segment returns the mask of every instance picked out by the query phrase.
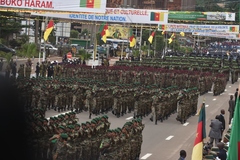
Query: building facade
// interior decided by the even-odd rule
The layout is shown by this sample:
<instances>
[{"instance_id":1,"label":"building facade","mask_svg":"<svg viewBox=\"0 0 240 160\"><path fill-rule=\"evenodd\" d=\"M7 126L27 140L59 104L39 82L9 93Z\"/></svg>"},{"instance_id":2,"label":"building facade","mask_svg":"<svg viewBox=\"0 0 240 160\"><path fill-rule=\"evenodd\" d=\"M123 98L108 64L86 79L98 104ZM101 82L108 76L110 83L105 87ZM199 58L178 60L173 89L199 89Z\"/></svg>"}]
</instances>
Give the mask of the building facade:
<instances>
[{"instance_id":1,"label":"building facade","mask_svg":"<svg viewBox=\"0 0 240 160\"><path fill-rule=\"evenodd\" d=\"M157 9L175 11L193 11L195 10L196 0L107 0L107 7L112 8L124 7L124 8L128 7L140 9Z\"/></svg>"}]
</instances>

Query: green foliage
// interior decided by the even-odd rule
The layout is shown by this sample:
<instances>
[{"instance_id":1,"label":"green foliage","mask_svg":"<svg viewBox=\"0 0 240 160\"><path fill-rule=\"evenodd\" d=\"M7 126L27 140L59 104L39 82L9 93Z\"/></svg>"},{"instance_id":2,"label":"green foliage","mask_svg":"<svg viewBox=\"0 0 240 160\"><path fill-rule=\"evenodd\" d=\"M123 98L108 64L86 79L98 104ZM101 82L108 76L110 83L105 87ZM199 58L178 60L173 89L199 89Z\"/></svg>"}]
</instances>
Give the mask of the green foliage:
<instances>
[{"instance_id":1,"label":"green foliage","mask_svg":"<svg viewBox=\"0 0 240 160\"><path fill-rule=\"evenodd\" d=\"M143 55L147 55L148 51L148 46L141 46L141 50L143 51Z\"/></svg>"},{"instance_id":2,"label":"green foliage","mask_svg":"<svg viewBox=\"0 0 240 160\"><path fill-rule=\"evenodd\" d=\"M133 50L133 52L132 52L134 57L139 57L140 55L140 54L139 50Z\"/></svg>"},{"instance_id":3,"label":"green foliage","mask_svg":"<svg viewBox=\"0 0 240 160\"><path fill-rule=\"evenodd\" d=\"M226 8L228 7L222 7L219 5L217 4L219 3L223 3L223 0L197 0L196 3L196 9L195 9L196 11L207 12L224 12L228 11L231 12ZM230 1L232 0L227 0ZM235 1L237 0L233 0ZM227 2L226 4L228 4Z\"/></svg>"},{"instance_id":4,"label":"green foliage","mask_svg":"<svg viewBox=\"0 0 240 160\"><path fill-rule=\"evenodd\" d=\"M81 36L84 36L86 34L87 37L89 33L90 32L86 29L85 29L81 32Z\"/></svg>"},{"instance_id":5,"label":"green foliage","mask_svg":"<svg viewBox=\"0 0 240 160\"><path fill-rule=\"evenodd\" d=\"M71 30L70 33L70 38L79 38L79 32L76 30Z\"/></svg>"},{"instance_id":6,"label":"green foliage","mask_svg":"<svg viewBox=\"0 0 240 160\"><path fill-rule=\"evenodd\" d=\"M148 39L150 35L151 34L149 30L144 29L142 32L142 46L144 43L145 40L148 44Z\"/></svg>"},{"instance_id":7,"label":"green foliage","mask_svg":"<svg viewBox=\"0 0 240 160\"><path fill-rule=\"evenodd\" d=\"M188 54L193 52L193 48L191 47L181 47L180 46L179 51L185 54Z\"/></svg>"},{"instance_id":8,"label":"green foliage","mask_svg":"<svg viewBox=\"0 0 240 160\"><path fill-rule=\"evenodd\" d=\"M3 38L8 39L8 37L14 33L19 33L22 28L21 21L18 20L13 18L8 18L11 17L18 17L18 13L16 12L10 12L0 11L1 18L0 19L0 38Z\"/></svg>"},{"instance_id":9,"label":"green foliage","mask_svg":"<svg viewBox=\"0 0 240 160\"><path fill-rule=\"evenodd\" d=\"M35 43L25 43L27 44L23 44L21 48L17 53L18 56L22 56L24 57L31 58L38 55L38 51L37 46Z\"/></svg>"},{"instance_id":10,"label":"green foliage","mask_svg":"<svg viewBox=\"0 0 240 160\"><path fill-rule=\"evenodd\" d=\"M169 43L169 48L175 50L173 51L178 51L180 49L180 45L178 41L179 40L174 39L170 45Z\"/></svg>"},{"instance_id":11,"label":"green foliage","mask_svg":"<svg viewBox=\"0 0 240 160\"><path fill-rule=\"evenodd\" d=\"M104 43L101 39L101 37L100 33L97 33L96 35L97 41L97 45L102 45Z\"/></svg>"},{"instance_id":12,"label":"green foliage","mask_svg":"<svg viewBox=\"0 0 240 160\"><path fill-rule=\"evenodd\" d=\"M82 49L81 50L80 48L79 53L81 60L89 60L90 59L92 55L86 52L86 50Z\"/></svg>"},{"instance_id":13,"label":"green foliage","mask_svg":"<svg viewBox=\"0 0 240 160\"><path fill-rule=\"evenodd\" d=\"M156 51L162 51L163 50L165 46L164 39L163 35L155 35L156 41L156 49L155 47Z\"/></svg>"},{"instance_id":14,"label":"green foliage","mask_svg":"<svg viewBox=\"0 0 240 160\"><path fill-rule=\"evenodd\" d=\"M0 57L5 58L7 62L8 63L9 63L12 57L12 53L6 53L2 51L0 51Z\"/></svg>"}]
</instances>

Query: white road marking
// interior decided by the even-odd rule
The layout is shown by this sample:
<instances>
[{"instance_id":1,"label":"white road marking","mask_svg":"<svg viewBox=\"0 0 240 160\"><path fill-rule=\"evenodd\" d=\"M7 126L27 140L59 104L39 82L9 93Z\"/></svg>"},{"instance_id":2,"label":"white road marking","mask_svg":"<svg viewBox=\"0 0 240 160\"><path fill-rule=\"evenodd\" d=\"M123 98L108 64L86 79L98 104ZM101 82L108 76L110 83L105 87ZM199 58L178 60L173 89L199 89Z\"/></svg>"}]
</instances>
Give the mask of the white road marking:
<instances>
[{"instance_id":1,"label":"white road marking","mask_svg":"<svg viewBox=\"0 0 240 160\"><path fill-rule=\"evenodd\" d=\"M208 93L214 93L210 91L209 91Z\"/></svg>"},{"instance_id":2,"label":"white road marking","mask_svg":"<svg viewBox=\"0 0 240 160\"><path fill-rule=\"evenodd\" d=\"M175 136L173 136L172 135L168 137L164 140L169 140L173 138Z\"/></svg>"},{"instance_id":3,"label":"white road marking","mask_svg":"<svg viewBox=\"0 0 240 160\"><path fill-rule=\"evenodd\" d=\"M148 153L142 157L140 158L142 159L146 159L152 155L152 153Z\"/></svg>"},{"instance_id":4,"label":"white road marking","mask_svg":"<svg viewBox=\"0 0 240 160\"><path fill-rule=\"evenodd\" d=\"M133 116L126 118L126 120L130 120L133 119Z\"/></svg>"},{"instance_id":5,"label":"white road marking","mask_svg":"<svg viewBox=\"0 0 240 160\"><path fill-rule=\"evenodd\" d=\"M205 107L209 107L209 105L205 105Z\"/></svg>"},{"instance_id":6,"label":"white road marking","mask_svg":"<svg viewBox=\"0 0 240 160\"><path fill-rule=\"evenodd\" d=\"M234 95L234 93L228 93L228 95Z\"/></svg>"},{"instance_id":7,"label":"white road marking","mask_svg":"<svg viewBox=\"0 0 240 160\"><path fill-rule=\"evenodd\" d=\"M231 86L228 87L231 88Z\"/></svg>"},{"instance_id":8,"label":"white road marking","mask_svg":"<svg viewBox=\"0 0 240 160\"><path fill-rule=\"evenodd\" d=\"M185 126L186 126L190 123L188 122L187 122L182 125Z\"/></svg>"},{"instance_id":9,"label":"white road marking","mask_svg":"<svg viewBox=\"0 0 240 160\"><path fill-rule=\"evenodd\" d=\"M227 89L224 90L227 91Z\"/></svg>"},{"instance_id":10,"label":"white road marking","mask_svg":"<svg viewBox=\"0 0 240 160\"><path fill-rule=\"evenodd\" d=\"M214 101L216 101L215 97L213 100Z\"/></svg>"},{"instance_id":11,"label":"white road marking","mask_svg":"<svg viewBox=\"0 0 240 160\"><path fill-rule=\"evenodd\" d=\"M72 111L68 111L66 112L62 112L59 114L51 116L52 117L56 117L62 114L65 114L70 112ZM50 118L51 117L46 118L49 120Z\"/></svg>"}]
</instances>

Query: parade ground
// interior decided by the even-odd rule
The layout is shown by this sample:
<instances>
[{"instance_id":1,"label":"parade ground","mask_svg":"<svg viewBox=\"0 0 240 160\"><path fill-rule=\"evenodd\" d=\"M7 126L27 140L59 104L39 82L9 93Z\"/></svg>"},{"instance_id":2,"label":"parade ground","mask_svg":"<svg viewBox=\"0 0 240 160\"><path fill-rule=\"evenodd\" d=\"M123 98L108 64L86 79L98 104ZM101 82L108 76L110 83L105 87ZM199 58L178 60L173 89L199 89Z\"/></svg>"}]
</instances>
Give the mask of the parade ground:
<instances>
[{"instance_id":1,"label":"parade ground","mask_svg":"<svg viewBox=\"0 0 240 160\"><path fill-rule=\"evenodd\" d=\"M150 122L150 115L143 117L142 121L145 126L143 133L143 143L142 145L140 159L155 160L174 160L179 158L179 154L180 150L186 150L187 154L186 160L190 160L191 158L192 150L196 134L198 119L197 115L191 117L183 124L176 120L177 113L171 115L168 119L161 122L159 120L156 126L154 122ZM226 87L225 92L217 96L213 96L213 92L211 91L199 97L198 102L198 110L205 99L206 113L206 132L207 136L204 142L208 142L209 140L208 134L211 127L209 127L211 119L214 119L216 115L219 115L221 109L225 109L226 112L225 117L226 125L225 134L228 128L229 117L228 106L228 102L230 98L230 95L234 95L237 87L238 89L239 82L231 84L229 80ZM122 127L127 121L131 121L133 118L133 113L128 113L118 118L110 112L107 112L109 122L111 122L110 129L113 129L118 127ZM84 111L76 115L78 116L80 125L83 122L90 121L88 112ZM51 109L46 112L46 118L47 118L68 112L69 111L60 112L60 113ZM23 58L24 59L17 59L17 66L26 63L27 60ZM35 58L33 62L32 75L34 77L35 68L38 58ZM61 57L51 57L49 61L56 61L61 62ZM96 117L96 115L92 115L92 119ZM16 59L13 60L16 61Z\"/></svg>"},{"instance_id":2,"label":"parade ground","mask_svg":"<svg viewBox=\"0 0 240 160\"><path fill-rule=\"evenodd\" d=\"M186 123L182 124L176 120L177 113L171 115L168 119L161 122L159 120L157 125L149 119L151 115L147 117L143 117L142 121L145 126L143 133L143 141L140 159L155 160L173 160L179 158L179 151L183 149L187 151L187 156L186 160L190 160L191 158L192 150L196 134L198 120L198 116L193 116L188 119ZM238 86L238 82L231 84L229 81L226 87L225 92L218 96L213 96L213 93L211 91L199 97L198 104L199 109L204 99L205 99L206 109L206 130L207 138L203 141L208 143L209 139L208 135L210 128L209 126L211 119L214 119L216 115L219 115L221 109L225 109L226 113L225 115L226 127L225 133L228 128L229 117L228 108L228 100L230 99L230 95L234 95L235 91ZM125 122L133 120L133 113L128 113L118 118L109 111L107 114L111 123L110 128L112 129L123 126ZM88 112L83 112L76 115L79 119L79 123L90 121ZM52 109L46 112L46 118L67 112L68 111L58 113ZM96 117L94 114L92 118Z\"/></svg>"}]
</instances>

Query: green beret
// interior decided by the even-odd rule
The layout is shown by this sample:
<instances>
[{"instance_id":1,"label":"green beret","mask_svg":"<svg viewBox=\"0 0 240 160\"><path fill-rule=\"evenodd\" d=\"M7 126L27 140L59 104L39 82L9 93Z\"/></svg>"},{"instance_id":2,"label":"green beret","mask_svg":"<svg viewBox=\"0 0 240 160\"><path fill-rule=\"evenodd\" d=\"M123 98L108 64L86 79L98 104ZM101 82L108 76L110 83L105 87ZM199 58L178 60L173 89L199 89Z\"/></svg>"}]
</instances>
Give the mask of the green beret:
<instances>
[{"instance_id":1,"label":"green beret","mask_svg":"<svg viewBox=\"0 0 240 160\"><path fill-rule=\"evenodd\" d=\"M112 130L108 129L107 132L112 132Z\"/></svg>"},{"instance_id":2,"label":"green beret","mask_svg":"<svg viewBox=\"0 0 240 160\"><path fill-rule=\"evenodd\" d=\"M48 119L46 118L44 118L43 121L47 121L48 123Z\"/></svg>"},{"instance_id":3,"label":"green beret","mask_svg":"<svg viewBox=\"0 0 240 160\"><path fill-rule=\"evenodd\" d=\"M75 126L79 126L80 128L80 124L76 123Z\"/></svg>"},{"instance_id":4,"label":"green beret","mask_svg":"<svg viewBox=\"0 0 240 160\"><path fill-rule=\"evenodd\" d=\"M74 112L70 112L73 114L76 114L75 110Z\"/></svg>"},{"instance_id":5,"label":"green beret","mask_svg":"<svg viewBox=\"0 0 240 160\"><path fill-rule=\"evenodd\" d=\"M96 122L97 121L93 120L90 122L96 124Z\"/></svg>"},{"instance_id":6,"label":"green beret","mask_svg":"<svg viewBox=\"0 0 240 160\"><path fill-rule=\"evenodd\" d=\"M54 139L50 142L52 143L56 143L57 141L57 139Z\"/></svg>"},{"instance_id":7,"label":"green beret","mask_svg":"<svg viewBox=\"0 0 240 160\"><path fill-rule=\"evenodd\" d=\"M62 133L61 136L63 138L68 138L68 135L66 133Z\"/></svg>"},{"instance_id":8,"label":"green beret","mask_svg":"<svg viewBox=\"0 0 240 160\"><path fill-rule=\"evenodd\" d=\"M50 117L51 120L54 120L54 117Z\"/></svg>"},{"instance_id":9,"label":"green beret","mask_svg":"<svg viewBox=\"0 0 240 160\"><path fill-rule=\"evenodd\" d=\"M81 124L86 126L86 123L81 123Z\"/></svg>"},{"instance_id":10,"label":"green beret","mask_svg":"<svg viewBox=\"0 0 240 160\"><path fill-rule=\"evenodd\" d=\"M86 124L90 124L89 120L88 122L87 120Z\"/></svg>"},{"instance_id":11,"label":"green beret","mask_svg":"<svg viewBox=\"0 0 240 160\"><path fill-rule=\"evenodd\" d=\"M72 125L68 125L67 128L72 129L73 129L73 126Z\"/></svg>"},{"instance_id":12,"label":"green beret","mask_svg":"<svg viewBox=\"0 0 240 160\"><path fill-rule=\"evenodd\" d=\"M65 127L63 126L60 126L58 127L62 129L65 130Z\"/></svg>"}]
</instances>

